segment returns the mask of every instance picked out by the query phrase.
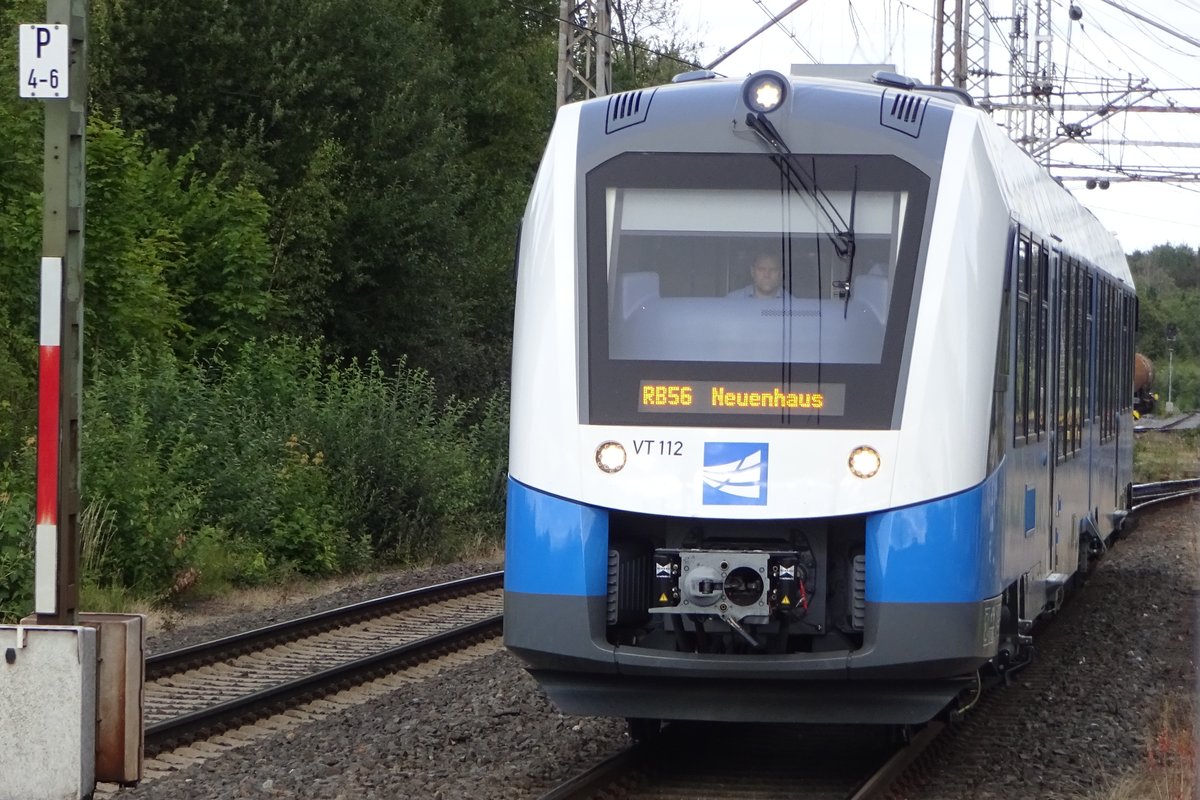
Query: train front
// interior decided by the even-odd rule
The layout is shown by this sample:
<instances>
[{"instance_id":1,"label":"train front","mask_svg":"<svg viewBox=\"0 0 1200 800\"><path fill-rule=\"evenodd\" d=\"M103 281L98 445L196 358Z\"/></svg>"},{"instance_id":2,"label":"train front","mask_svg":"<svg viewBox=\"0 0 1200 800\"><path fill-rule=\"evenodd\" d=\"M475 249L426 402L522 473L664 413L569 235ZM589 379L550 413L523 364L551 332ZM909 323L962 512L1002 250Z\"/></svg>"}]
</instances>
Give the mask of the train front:
<instances>
[{"instance_id":1,"label":"train front","mask_svg":"<svg viewBox=\"0 0 1200 800\"><path fill-rule=\"evenodd\" d=\"M970 144L955 144L955 105L895 86L797 80L766 72L742 81L697 80L566 106L559 115L524 218L518 267L506 556L505 639L561 710L632 718L912 723L931 718L996 649L1000 587L985 520L996 489L985 479L999 300L946 312L960 283L981 282L998 294L1003 281L970 253L955 260L948 237L972 236L1003 251L1007 218L992 232L966 230L934 201L944 170L955 170L954 186L971 185ZM988 193L942 191L959 207ZM954 385L929 386L938 369L949 369ZM953 342L946 341L947 313L959 319Z\"/></svg>"}]
</instances>

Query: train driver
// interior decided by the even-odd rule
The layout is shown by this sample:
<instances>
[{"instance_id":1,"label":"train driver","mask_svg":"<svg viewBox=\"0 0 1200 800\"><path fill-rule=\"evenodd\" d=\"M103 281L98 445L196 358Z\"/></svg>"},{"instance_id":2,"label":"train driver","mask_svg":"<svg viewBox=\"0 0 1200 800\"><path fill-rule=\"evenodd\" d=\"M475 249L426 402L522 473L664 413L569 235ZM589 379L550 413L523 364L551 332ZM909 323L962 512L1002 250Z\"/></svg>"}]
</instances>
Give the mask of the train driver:
<instances>
[{"instance_id":1,"label":"train driver","mask_svg":"<svg viewBox=\"0 0 1200 800\"><path fill-rule=\"evenodd\" d=\"M727 296L732 297L743 297L763 299L768 298L779 298L783 296L783 270L779 259L774 255L764 253L755 258L751 270L751 284L731 291Z\"/></svg>"}]
</instances>

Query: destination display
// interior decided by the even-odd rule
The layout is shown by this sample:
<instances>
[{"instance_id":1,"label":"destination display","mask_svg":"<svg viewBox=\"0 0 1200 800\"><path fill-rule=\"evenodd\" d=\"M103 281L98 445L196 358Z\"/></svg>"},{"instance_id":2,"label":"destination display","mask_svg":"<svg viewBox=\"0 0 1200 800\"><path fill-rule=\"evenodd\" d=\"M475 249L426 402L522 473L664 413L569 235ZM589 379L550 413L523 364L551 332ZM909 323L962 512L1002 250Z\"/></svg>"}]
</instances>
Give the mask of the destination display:
<instances>
[{"instance_id":1,"label":"destination display","mask_svg":"<svg viewBox=\"0 0 1200 800\"><path fill-rule=\"evenodd\" d=\"M640 382L639 412L762 414L819 414L839 416L845 413L845 384L792 384L786 386L764 382L745 382L663 381L648 380Z\"/></svg>"}]
</instances>

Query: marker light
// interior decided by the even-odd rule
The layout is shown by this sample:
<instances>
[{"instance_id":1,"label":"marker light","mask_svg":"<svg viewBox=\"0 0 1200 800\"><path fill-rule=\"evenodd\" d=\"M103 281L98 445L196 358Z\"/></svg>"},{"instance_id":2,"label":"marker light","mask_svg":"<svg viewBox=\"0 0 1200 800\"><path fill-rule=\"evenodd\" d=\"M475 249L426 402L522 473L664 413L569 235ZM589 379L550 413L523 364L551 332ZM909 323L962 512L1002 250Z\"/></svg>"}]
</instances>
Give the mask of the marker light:
<instances>
[{"instance_id":1,"label":"marker light","mask_svg":"<svg viewBox=\"0 0 1200 800\"><path fill-rule=\"evenodd\" d=\"M861 446L856 448L851 452L848 462L850 471L856 476L864 479L872 477L877 473L881 465L881 460L877 451L869 446Z\"/></svg>"},{"instance_id":2,"label":"marker light","mask_svg":"<svg viewBox=\"0 0 1200 800\"><path fill-rule=\"evenodd\" d=\"M765 71L754 74L748 78L743 87L743 102L753 111L759 113L770 113L780 106L786 98L788 84L785 78L778 73L771 71Z\"/></svg>"},{"instance_id":3,"label":"marker light","mask_svg":"<svg viewBox=\"0 0 1200 800\"><path fill-rule=\"evenodd\" d=\"M615 441L606 441L598 446L595 456L596 463L600 470L607 473L615 473L619 471L625 466L627 458L625 449L621 444Z\"/></svg>"}]
</instances>

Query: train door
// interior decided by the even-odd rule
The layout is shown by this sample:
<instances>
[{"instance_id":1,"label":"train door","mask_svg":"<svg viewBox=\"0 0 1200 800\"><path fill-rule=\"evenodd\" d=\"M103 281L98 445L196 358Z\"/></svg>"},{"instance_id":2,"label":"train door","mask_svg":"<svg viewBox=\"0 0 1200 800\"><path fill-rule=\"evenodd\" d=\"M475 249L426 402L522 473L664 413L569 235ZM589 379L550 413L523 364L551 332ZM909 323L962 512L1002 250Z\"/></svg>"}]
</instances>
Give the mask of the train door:
<instances>
[{"instance_id":1,"label":"train door","mask_svg":"<svg viewBox=\"0 0 1200 800\"><path fill-rule=\"evenodd\" d=\"M1120 389L1123 372L1120 367L1126 348L1125 340L1121 335L1121 309L1120 296L1115 285L1106 281L1101 290L1103 299L1102 308L1103 330L1101 334L1105 343L1104 359L1105 373L1102 410L1112 441L1112 483L1111 509L1124 509L1125 504L1121 467L1121 454L1124 447L1125 428L1120 422L1120 410L1122 406Z\"/></svg>"},{"instance_id":2,"label":"train door","mask_svg":"<svg viewBox=\"0 0 1200 800\"><path fill-rule=\"evenodd\" d=\"M1101 433L1097 411L1098 381L1098 355L1096 277L1089 267L1080 279L1083 291L1081 312L1084 317L1084 331L1083 350L1084 354L1083 395L1082 407L1083 411L1084 460L1086 464L1087 483L1086 502L1083 513L1085 517L1090 518L1099 501L1101 490Z\"/></svg>"},{"instance_id":3,"label":"train door","mask_svg":"<svg viewBox=\"0 0 1200 800\"><path fill-rule=\"evenodd\" d=\"M1047 478L1046 504L1048 511L1042 533L1046 538L1048 574L1057 572L1056 531L1058 511L1061 504L1057 496L1056 469L1062 449L1061 439L1064 435L1063 351L1062 332L1063 297L1060 253L1056 249L1045 247L1042 251L1045 324L1045 336L1042 357L1045 368L1043 406L1045 410L1047 445L1045 455Z\"/></svg>"},{"instance_id":4,"label":"train door","mask_svg":"<svg viewBox=\"0 0 1200 800\"><path fill-rule=\"evenodd\" d=\"M1085 265L1075 258L1056 252L1052 269L1056 283L1053 294L1054 317L1051 338L1054 364L1053 375L1053 422L1055 441L1050 457L1052 463L1052 521L1050 527L1050 553L1047 594L1056 606L1061 597L1062 586L1077 569L1079 561L1079 538L1082 521L1090 515L1091 481L1089 460L1092 456L1089 438L1094 431L1089 419L1091 404L1091 326L1093 315L1091 293L1094 282Z\"/></svg>"}]
</instances>

